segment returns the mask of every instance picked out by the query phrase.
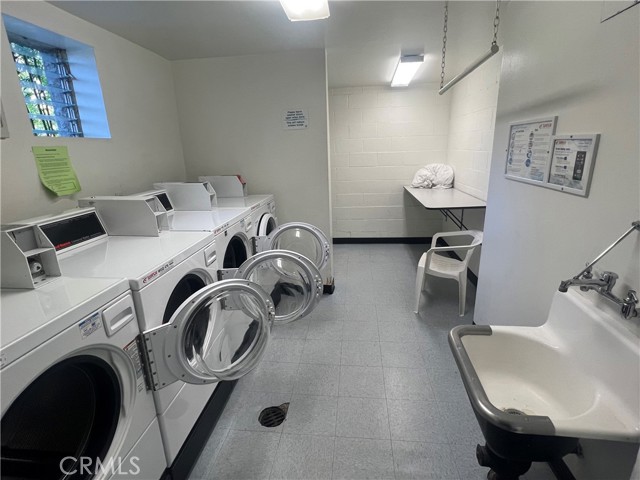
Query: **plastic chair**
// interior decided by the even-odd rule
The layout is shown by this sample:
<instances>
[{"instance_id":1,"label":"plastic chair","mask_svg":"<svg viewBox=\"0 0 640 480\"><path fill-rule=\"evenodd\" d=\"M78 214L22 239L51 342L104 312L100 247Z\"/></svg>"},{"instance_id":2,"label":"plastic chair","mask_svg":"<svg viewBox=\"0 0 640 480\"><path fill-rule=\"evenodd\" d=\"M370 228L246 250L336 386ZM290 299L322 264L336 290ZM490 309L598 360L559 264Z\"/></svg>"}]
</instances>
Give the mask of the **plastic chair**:
<instances>
[{"instance_id":1,"label":"plastic chair","mask_svg":"<svg viewBox=\"0 0 640 480\"><path fill-rule=\"evenodd\" d=\"M425 253L421 257L418 264L416 280L416 299L414 312L418 313L419 304L421 295L424 285L426 275L431 275L444 278L448 278L456 280L459 284L459 315L464 317L466 302L467 270L470 259L476 247L482 244L483 236L483 232L475 230L464 230L466 231L439 233L434 235L432 239L431 248ZM449 237L459 237L464 236L472 237L471 243L464 245L455 245L443 247L436 247L438 238ZM439 254L442 252L453 252L466 252L464 258L460 260Z\"/></svg>"}]
</instances>

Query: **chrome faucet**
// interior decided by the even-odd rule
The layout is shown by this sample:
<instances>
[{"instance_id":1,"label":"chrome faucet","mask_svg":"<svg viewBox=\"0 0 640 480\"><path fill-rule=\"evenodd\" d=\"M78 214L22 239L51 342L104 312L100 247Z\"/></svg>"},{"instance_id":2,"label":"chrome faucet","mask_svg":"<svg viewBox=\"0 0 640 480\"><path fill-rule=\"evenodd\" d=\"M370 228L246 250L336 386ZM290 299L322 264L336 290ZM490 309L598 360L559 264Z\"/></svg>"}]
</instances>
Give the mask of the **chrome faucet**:
<instances>
[{"instance_id":1,"label":"chrome faucet","mask_svg":"<svg viewBox=\"0 0 640 480\"><path fill-rule=\"evenodd\" d=\"M626 232L596 258L585 267L582 271L572 278L561 282L558 290L561 292L567 292L570 286L577 286L583 291L594 290L610 300L621 306L621 312L624 318L626 318L638 316L637 306L639 302L638 296L636 291L631 289L627 292L627 296L623 299L616 296L611 292L618 278L616 273L608 271L603 272L598 278L593 278L592 267L614 247L634 230L640 231L640 220L632 223L631 228Z\"/></svg>"},{"instance_id":2,"label":"chrome faucet","mask_svg":"<svg viewBox=\"0 0 640 480\"><path fill-rule=\"evenodd\" d=\"M602 273L599 278L593 278L593 275L590 269L579 277L575 277L561 282L559 289L560 292L567 292L570 286L579 286L582 291L595 290L602 294L610 293L616 282L619 277L616 273L608 271Z\"/></svg>"}]
</instances>

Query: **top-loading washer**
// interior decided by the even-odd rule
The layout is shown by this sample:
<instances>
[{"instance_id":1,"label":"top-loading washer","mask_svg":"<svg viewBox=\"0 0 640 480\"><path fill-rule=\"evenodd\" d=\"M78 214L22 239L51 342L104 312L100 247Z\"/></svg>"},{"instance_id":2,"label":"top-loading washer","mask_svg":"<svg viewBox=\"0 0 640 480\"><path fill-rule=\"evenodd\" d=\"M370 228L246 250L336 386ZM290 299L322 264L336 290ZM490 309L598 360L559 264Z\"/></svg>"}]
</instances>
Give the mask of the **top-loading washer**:
<instances>
[{"instance_id":1,"label":"top-loading washer","mask_svg":"<svg viewBox=\"0 0 640 480\"><path fill-rule=\"evenodd\" d=\"M186 372L177 376L178 381L157 382L154 397L168 465L171 465L215 387L214 381L245 374L261 358L268 335L268 327L263 333L266 317L255 305L256 300L235 301L230 293L211 291L219 269L213 232L162 231L156 228L152 236L109 236L94 208L82 208L59 215L37 220L36 224L56 248L62 274L96 277L124 277L129 280L141 328L144 332L165 328L177 320L188 329L183 332L186 336L173 341L183 341L183 346L175 346L172 356L182 363L170 371L175 372L182 364ZM298 278L305 295L296 296L297 308L277 317L277 321L291 321L313 308L319 275L304 259L277 256L259 258L237 275L264 283L269 290L268 282L274 279L260 274L269 271L275 276L290 272ZM223 368L212 369L208 363L215 358L228 364ZM122 224L137 224L130 217L125 215ZM256 290L254 282L241 280L245 284ZM236 285L231 291L246 296ZM216 325L227 325L221 334ZM241 340L245 338L251 341L246 347ZM222 324L217 318L218 313L223 314ZM240 356L235 355L243 349L249 349ZM241 320L233 320L241 312ZM202 310L192 310L194 304ZM247 301L251 308L243 306Z\"/></svg>"},{"instance_id":2,"label":"top-loading washer","mask_svg":"<svg viewBox=\"0 0 640 480\"><path fill-rule=\"evenodd\" d=\"M166 462L152 395L146 388L138 347L139 329L127 279L79 278L53 275L47 282L40 282L32 288L4 288L8 283L4 277L0 298L1 323L0 364L2 380L1 401L1 469L3 478L40 479L121 479L135 474L141 478L158 479L164 470ZM33 227L11 226L2 242L17 243ZM29 266L25 263L25 275L30 276Z\"/></svg>"}]
</instances>

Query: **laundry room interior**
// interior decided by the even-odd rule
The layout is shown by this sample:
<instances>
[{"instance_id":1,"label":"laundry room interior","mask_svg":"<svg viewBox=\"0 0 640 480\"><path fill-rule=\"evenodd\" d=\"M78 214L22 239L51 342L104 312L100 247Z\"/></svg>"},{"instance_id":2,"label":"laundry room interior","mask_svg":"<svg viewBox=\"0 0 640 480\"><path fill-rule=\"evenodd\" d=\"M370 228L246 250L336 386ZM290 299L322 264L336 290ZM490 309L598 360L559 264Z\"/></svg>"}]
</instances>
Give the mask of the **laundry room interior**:
<instances>
[{"instance_id":1,"label":"laundry room interior","mask_svg":"<svg viewBox=\"0 0 640 480\"><path fill-rule=\"evenodd\" d=\"M2 1L0 218L2 287L0 302L1 479L341 479L640 480L640 1L367 1L343 0L151 1Z\"/></svg>"}]
</instances>

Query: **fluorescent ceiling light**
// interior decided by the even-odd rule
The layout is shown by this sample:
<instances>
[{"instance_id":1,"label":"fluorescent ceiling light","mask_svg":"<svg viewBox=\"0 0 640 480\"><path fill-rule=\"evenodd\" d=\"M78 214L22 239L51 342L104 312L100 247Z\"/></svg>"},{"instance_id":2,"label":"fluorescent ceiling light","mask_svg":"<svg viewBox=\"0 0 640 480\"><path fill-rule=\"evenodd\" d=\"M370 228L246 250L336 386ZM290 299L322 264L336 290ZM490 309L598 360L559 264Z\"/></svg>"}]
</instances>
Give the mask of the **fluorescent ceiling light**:
<instances>
[{"instance_id":1,"label":"fluorescent ceiling light","mask_svg":"<svg viewBox=\"0 0 640 480\"><path fill-rule=\"evenodd\" d=\"M328 18L330 15L328 3L328 0L279 0L286 14L291 21L301 21L318 20Z\"/></svg>"},{"instance_id":2,"label":"fluorescent ceiling light","mask_svg":"<svg viewBox=\"0 0 640 480\"><path fill-rule=\"evenodd\" d=\"M395 70L391 83L391 87L401 87L408 86L416 73L422 64L424 59L423 55L408 55L406 56L401 56Z\"/></svg>"}]
</instances>

